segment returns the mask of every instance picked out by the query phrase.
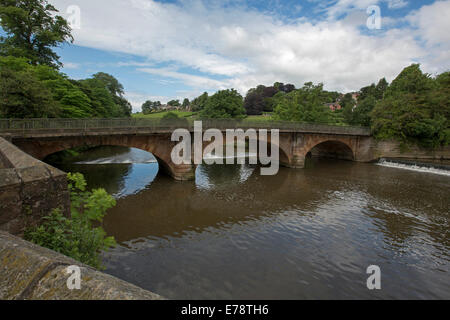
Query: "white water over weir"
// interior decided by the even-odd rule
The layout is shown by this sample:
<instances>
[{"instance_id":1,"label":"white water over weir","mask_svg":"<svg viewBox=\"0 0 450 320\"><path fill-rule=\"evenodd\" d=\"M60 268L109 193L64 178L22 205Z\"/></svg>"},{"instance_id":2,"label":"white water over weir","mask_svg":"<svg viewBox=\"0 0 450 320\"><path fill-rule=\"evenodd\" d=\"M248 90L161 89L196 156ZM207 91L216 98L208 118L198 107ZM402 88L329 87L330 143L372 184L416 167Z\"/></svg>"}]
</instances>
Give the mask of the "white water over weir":
<instances>
[{"instance_id":1,"label":"white water over weir","mask_svg":"<svg viewBox=\"0 0 450 320\"><path fill-rule=\"evenodd\" d=\"M407 162L395 160L387 159L382 159L376 164L378 165L386 167L401 169L419 172L442 175L450 176L450 168L449 166L434 164Z\"/></svg>"},{"instance_id":2,"label":"white water over weir","mask_svg":"<svg viewBox=\"0 0 450 320\"><path fill-rule=\"evenodd\" d=\"M122 153L90 160L86 160L77 162L75 164L91 165L106 164L137 164L156 163L157 161L155 157L150 153L139 149L131 148L128 152Z\"/></svg>"}]
</instances>

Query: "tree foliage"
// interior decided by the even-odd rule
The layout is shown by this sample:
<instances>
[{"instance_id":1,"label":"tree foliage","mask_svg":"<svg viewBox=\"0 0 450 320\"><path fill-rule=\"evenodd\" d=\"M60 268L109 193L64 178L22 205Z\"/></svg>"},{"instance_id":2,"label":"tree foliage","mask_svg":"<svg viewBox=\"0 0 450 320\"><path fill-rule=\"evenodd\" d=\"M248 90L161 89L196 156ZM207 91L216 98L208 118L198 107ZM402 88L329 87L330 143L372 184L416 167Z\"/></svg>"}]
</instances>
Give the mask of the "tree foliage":
<instances>
[{"instance_id":1,"label":"tree foliage","mask_svg":"<svg viewBox=\"0 0 450 320\"><path fill-rule=\"evenodd\" d=\"M155 111L162 105L160 101L152 102L154 101L148 100L147 101L143 103L142 108L141 106L143 114L149 114Z\"/></svg>"},{"instance_id":2,"label":"tree foliage","mask_svg":"<svg viewBox=\"0 0 450 320\"><path fill-rule=\"evenodd\" d=\"M289 90L296 87L292 85L286 85L277 82L274 86L268 87L261 85L255 88L249 90L244 101L244 107L246 110L247 115L260 115L264 112L273 112L274 102L272 98L279 92L286 92L280 89Z\"/></svg>"},{"instance_id":3,"label":"tree foliage","mask_svg":"<svg viewBox=\"0 0 450 320\"><path fill-rule=\"evenodd\" d=\"M181 104L179 100L172 100L167 103L168 105L173 107L177 107L181 106Z\"/></svg>"},{"instance_id":4,"label":"tree foliage","mask_svg":"<svg viewBox=\"0 0 450 320\"><path fill-rule=\"evenodd\" d=\"M405 142L413 142L424 146L433 147L450 143L450 126L449 119L450 107L449 92L450 88L449 73L447 72L434 78L427 74L422 73L418 64L413 64L403 70L387 89L383 99L378 102L371 115L373 123L372 126L377 137L384 139L399 139Z\"/></svg>"},{"instance_id":5,"label":"tree foliage","mask_svg":"<svg viewBox=\"0 0 450 320\"><path fill-rule=\"evenodd\" d=\"M374 83L369 86L364 87L360 89L357 101L353 99L352 94L347 94L342 98L341 105L343 108L343 113L345 120L348 124L362 126L371 126L372 122L371 113L378 101L382 100L388 87L388 83L385 78L382 78L376 86Z\"/></svg>"},{"instance_id":6,"label":"tree foliage","mask_svg":"<svg viewBox=\"0 0 450 320\"><path fill-rule=\"evenodd\" d=\"M58 210L54 210L51 214L44 218L44 223L38 227L26 231L25 238L39 245L53 250L96 268L102 269L101 258L101 253L116 245L116 243L113 237L107 237L105 232L102 227L93 226L102 222L107 210L116 204L114 198L108 194L104 189L98 189L90 191L86 191L86 182L82 174L77 173L73 174L68 173L69 189L71 193L71 218L67 218Z\"/></svg>"},{"instance_id":7,"label":"tree foliage","mask_svg":"<svg viewBox=\"0 0 450 320\"><path fill-rule=\"evenodd\" d=\"M274 112L274 118L278 120L291 121L319 122L324 123L329 122L330 118L330 110L324 106L325 103L328 98L327 92L323 91L323 84L314 85L312 82L307 82L302 88L290 92L281 96L277 102Z\"/></svg>"},{"instance_id":8,"label":"tree foliage","mask_svg":"<svg viewBox=\"0 0 450 320\"><path fill-rule=\"evenodd\" d=\"M78 81L69 79L66 75L53 68L46 65L31 65L26 58L0 57L0 117L11 118L31 118L35 117L44 118L58 117L67 118L110 117L125 117L131 115L131 106L127 100L121 96L120 91L113 91L108 87L109 83L94 76L88 79ZM115 80L120 87L120 83L110 75L111 80Z\"/></svg>"},{"instance_id":9,"label":"tree foliage","mask_svg":"<svg viewBox=\"0 0 450 320\"><path fill-rule=\"evenodd\" d=\"M236 90L232 89L219 91L207 99L204 109L201 111L200 116L203 118L241 118L245 117L245 110L243 106L243 98Z\"/></svg>"},{"instance_id":10,"label":"tree foliage","mask_svg":"<svg viewBox=\"0 0 450 320\"><path fill-rule=\"evenodd\" d=\"M196 112L200 111L204 109L208 100L209 96L207 92L204 92L203 94L196 98L191 102L191 107L192 111Z\"/></svg>"},{"instance_id":11,"label":"tree foliage","mask_svg":"<svg viewBox=\"0 0 450 320\"><path fill-rule=\"evenodd\" d=\"M114 76L104 73L96 73L92 78L78 81L70 79L58 70L62 65L57 54L52 50L64 43L73 41L70 28L66 20L57 14L57 10L45 0L0 0L0 26L7 35L0 38L0 117L20 118L43 117L68 117L72 118L89 117L127 117L131 115L132 106L124 97L124 88Z\"/></svg>"},{"instance_id":12,"label":"tree foliage","mask_svg":"<svg viewBox=\"0 0 450 320\"><path fill-rule=\"evenodd\" d=\"M29 69L26 60L6 59L0 62L0 117L9 118L38 118L58 115L58 105L53 99L51 90L42 82L38 79L33 71ZM7 62L12 62L10 67L6 67Z\"/></svg>"},{"instance_id":13,"label":"tree foliage","mask_svg":"<svg viewBox=\"0 0 450 320\"><path fill-rule=\"evenodd\" d=\"M62 66L58 56L53 49L66 42L73 42L73 38L71 34L71 29L67 21L62 17L56 14L58 11L45 0L0 0L0 25L6 34L6 37L0 37L0 55L5 56L25 57L32 65L42 64L57 68Z\"/></svg>"}]
</instances>

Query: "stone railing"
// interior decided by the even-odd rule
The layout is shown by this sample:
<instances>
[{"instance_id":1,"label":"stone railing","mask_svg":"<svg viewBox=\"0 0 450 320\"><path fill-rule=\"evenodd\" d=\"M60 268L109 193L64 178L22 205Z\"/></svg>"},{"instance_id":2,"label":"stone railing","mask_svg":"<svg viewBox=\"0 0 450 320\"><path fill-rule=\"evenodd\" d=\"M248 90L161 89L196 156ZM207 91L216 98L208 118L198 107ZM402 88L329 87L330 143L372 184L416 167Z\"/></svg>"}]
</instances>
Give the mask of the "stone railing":
<instances>
[{"instance_id":1,"label":"stone railing","mask_svg":"<svg viewBox=\"0 0 450 320\"><path fill-rule=\"evenodd\" d=\"M0 133L9 133L15 135L22 133L39 132L55 130L75 130L78 132L89 132L90 130L107 129L117 129L120 131L124 131L132 129L140 129L151 132L170 131L179 128L184 128L193 131L194 127L194 120L186 118L176 119L171 120L157 119L124 118L112 119L99 119L94 118L90 119L0 119ZM279 121L255 120L244 119L240 120L230 119L205 119L200 121L202 121L204 130L211 128L221 129L222 130L239 128L244 129L278 129L285 132L300 132L355 135L362 135L367 136L371 135L371 130L367 127L341 126L324 123L314 123Z\"/></svg>"},{"instance_id":2,"label":"stone railing","mask_svg":"<svg viewBox=\"0 0 450 320\"><path fill-rule=\"evenodd\" d=\"M129 283L91 268L72 259L50 250L38 246L4 232L0 231L0 300L163 300L161 296L135 286ZM76 266L80 268L80 289L69 289L67 283L70 275L67 271L68 266Z\"/></svg>"},{"instance_id":3,"label":"stone railing","mask_svg":"<svg viewBox=\"0 0 450 320\"><path fill-rule=\"evenodd\" d=\"M67 186L67 181L65 173L34 158L25 153L4 139L0 137L0 230L7 231L16 235L22 235L25 229L32 226L38 225L43 217L47 215L54 209L59 208L69 216L70 206L70 198Z\"/></svg>"}]
</instances>

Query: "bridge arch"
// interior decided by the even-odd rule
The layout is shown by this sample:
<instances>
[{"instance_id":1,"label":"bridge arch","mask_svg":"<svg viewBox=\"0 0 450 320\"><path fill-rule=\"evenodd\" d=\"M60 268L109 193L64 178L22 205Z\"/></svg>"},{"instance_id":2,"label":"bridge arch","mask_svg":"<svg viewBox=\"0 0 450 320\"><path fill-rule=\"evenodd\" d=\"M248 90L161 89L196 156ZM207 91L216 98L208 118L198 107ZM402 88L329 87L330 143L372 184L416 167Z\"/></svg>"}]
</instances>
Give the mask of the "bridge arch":
<instances>
[{"instance_id":1,"label":"bridge arch","mask_svg":"<svg viewBox=\"0 0 450 320\"><path fill-rule=\"evenodd\" d=\"M132 135L128 136L118 135L112 135L110 136L97 136L75 137L69 137L54 139L46 139L30 141L16 141L16 144L24 151L38 159L43 160L50 155L65 150L83 146L95 147L100 146L120 146L140 149L151 153L157 160L161 171L171 176L177 180L192 180L195 176L195 166L191 165L175 165L171 159L171 151L174 145L165 135L140 136Z\"/></svg>"},{"instance_id":2,"label":"bridge arch","mask_svg":"<svg viewBox=\"0 0 450 320\"><path fill-rule=\"evenodd\" d=\"M280 137L280 139L277 143L273 142L270 135L265 139L258 135L256 140L250 138L250 137L246 136L246 141L248 144L252 143L256 143L258 152L259 152L260 144L261 142L267 144L267 149L269 157L273 145L277 145L279 152L279 161L281 165L289 166L292 157L289 156L291 153L289 149L284 142L284 139ZM209 141L207 142L203 142L203 150L205 150L207 146L211 145L215 141ZM226 145L226 137L224 133L224 141L222 141L222 145Z\"/></svg>"},{"instance_id":3,"label":"bridge arch","mask_svg":"<svg viewBox=\"0 0 450 320\"><path fill-rule=\"evenodd\" d=\"M317 157L332 158L346 160L355 160L356 156L353 145L347 141L336 139L323 139L322 141L318 141L313 145L308 148L310 149L306 151L306 157L310 156Z\"/></svg>"}]
</instances>

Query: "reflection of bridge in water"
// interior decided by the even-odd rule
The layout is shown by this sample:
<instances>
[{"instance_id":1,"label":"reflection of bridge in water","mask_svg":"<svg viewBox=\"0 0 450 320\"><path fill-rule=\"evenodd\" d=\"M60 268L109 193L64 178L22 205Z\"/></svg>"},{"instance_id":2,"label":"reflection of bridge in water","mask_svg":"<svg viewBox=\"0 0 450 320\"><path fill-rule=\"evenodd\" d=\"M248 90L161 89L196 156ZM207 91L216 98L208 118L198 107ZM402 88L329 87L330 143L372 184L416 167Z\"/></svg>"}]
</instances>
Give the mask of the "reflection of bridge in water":
<instances>
[{"instance_id":1,"label":"reflection of bridge in water","mask_svg":"<svg viewBox=\"0 0 450 320\"><path fill-rule=\"evenodd\" d=\"M184 128L189 130L193 135L194 128L192 122L185 119L167 121L148 119L27 119L23 120L0 120L0 134L5 136L24 151L41 160L53 153L80 146L122 146L138 148L152 153L157 159L162 169L177 180L189 180L195 177L195 164L178 165L172 162L171 157L172 148L178 143L171 141L171 135L174 129ZM281 165L293 168L303 168L308 154L323 156L356 161L370 161L374 160L371 149L372 141L370 129L363 127L338 126L306 123L266 121L203 120L203 131L212 128L219 129L223 131L227 129L278 129L280 133L279 148ZM272 143L270 136L266 139L268 144ZM205 142L204 147L209 143Z\"/></svg>"}]
</instances>

